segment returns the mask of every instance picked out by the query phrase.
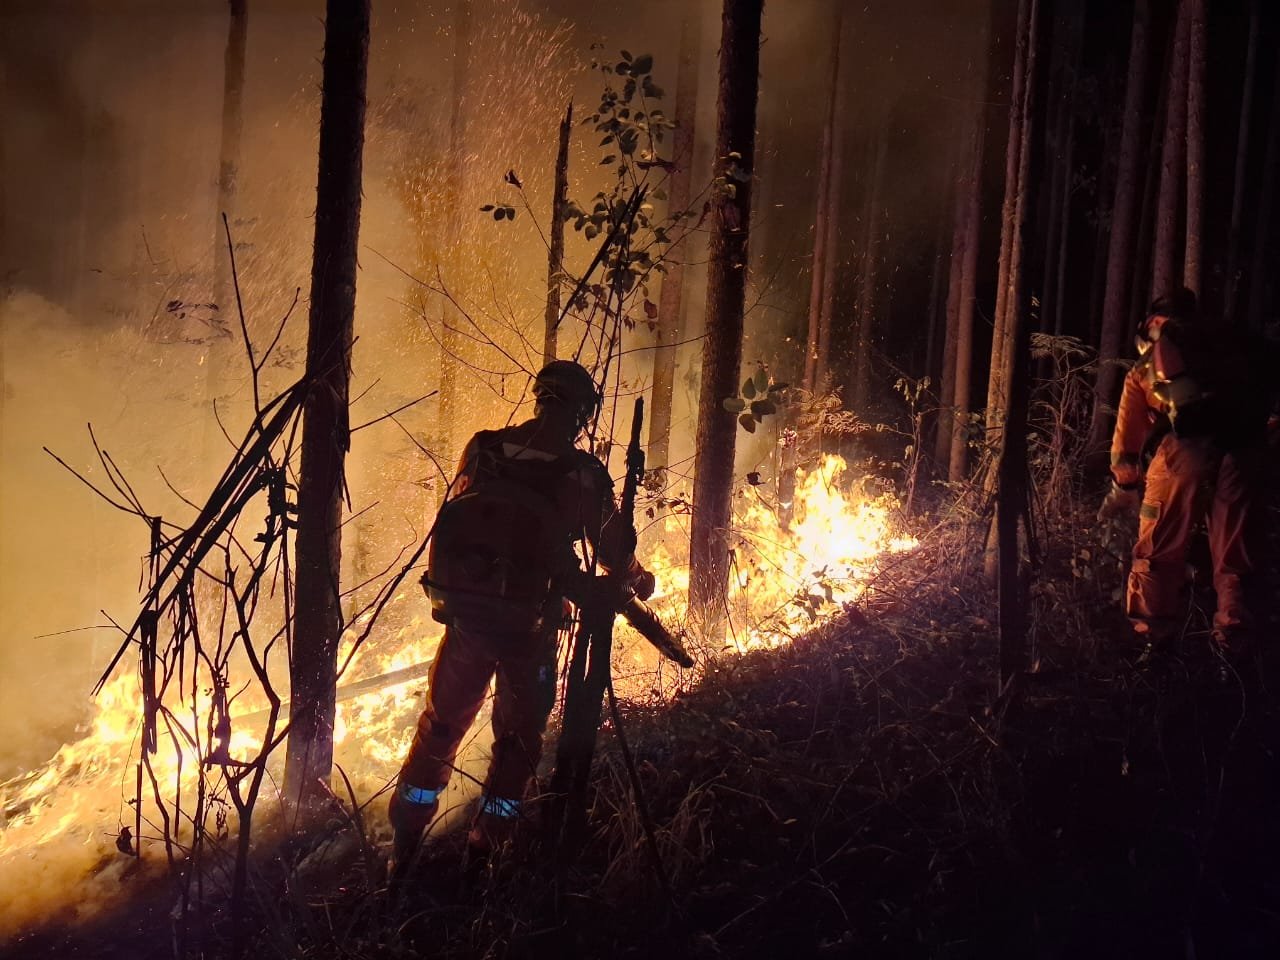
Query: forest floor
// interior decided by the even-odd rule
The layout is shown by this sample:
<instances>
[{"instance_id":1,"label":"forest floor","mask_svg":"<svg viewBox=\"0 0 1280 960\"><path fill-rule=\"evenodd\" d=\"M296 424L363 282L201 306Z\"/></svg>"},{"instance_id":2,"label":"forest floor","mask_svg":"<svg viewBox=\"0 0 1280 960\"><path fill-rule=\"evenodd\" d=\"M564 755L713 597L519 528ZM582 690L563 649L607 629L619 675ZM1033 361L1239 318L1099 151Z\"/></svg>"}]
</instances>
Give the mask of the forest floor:
<instances>
[{"instance_id":1,"label":"forest floor","mask_svg":"<svg viewBox=\"0 0 1280 960\"><path fill-rule=\"evenodd\" d=\"M263 870L244 936L246 957L609 957L1276 957L1280 946L1280 648L1264 641L1263 655L1230 664L1209 650L1203 595L1190 605L1184 635L1149 657L1118 612L1119 567L1090 514L1050 522L1034 598L1032 666L1003 698L996 695L994 596L975 573L974 535L936 538L880 585L872 598L792 646L725 661L696 688L663 706L621 705L623 722L670 889L657 880L616 736L602 734L591 802L590 835L572 868L556 868L530 826L504 858L467 870L460 832L428 845L398 900L386 897L384 848L349 834L308 869ZM38 932L11 946L10 957L113 958L173 955L172 899L159 890L88 926ZM1274 548L1259 634L1265 641L1278 635ZM210 915L205 956L228 956L229 918Z\"/></svg>"}]
</instances>

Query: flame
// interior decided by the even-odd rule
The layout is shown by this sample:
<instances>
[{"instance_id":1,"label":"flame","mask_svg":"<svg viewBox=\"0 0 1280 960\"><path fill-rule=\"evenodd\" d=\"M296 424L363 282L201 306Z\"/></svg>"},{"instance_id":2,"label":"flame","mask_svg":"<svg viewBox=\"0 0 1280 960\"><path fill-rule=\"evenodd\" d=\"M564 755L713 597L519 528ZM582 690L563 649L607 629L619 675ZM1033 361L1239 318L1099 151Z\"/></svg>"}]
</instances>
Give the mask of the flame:
<instances>
[{"instance_id":1,"label":"flame","mask_svg":"<svg viewBox=\"0 0 1280 960\"><path fill-rule=\"evenodd\" d=\"M757 486L746 486L735 496L728 600L729 638L725 649L737 653L778 647L793 641L864 595L886 556L912 550L919 542L907 533L892 491L871 492L840 455L827 454L810 470L798 471L791 521L785 523L779 505L760 494ZM662 541L656 545L648 562L660 584L652 603L668 623L685 624L689 618L684 602L689 586L687 514L666 517Z\"/></svg>"},{"instance_id":2,"label":"flame","mask_svg":"<svg viewBox=\"0 0 1280 960\"><path fill-rule=\"evenodd\" d=\"M93 717L81 738L62 747L47 765L0 787L5 819L0 820L0 876L9 880L0 901L0 939L59 909L80 917L92 915L118 894L120 877L138 864L115 847L121 826L133 827L142 699L136 674L115 676L96 698ZM729 591L730 639L726 649L738 653L786 644L864 595L885 557L913 548L917 542L905 533L892 494L867 491L842 458L828 454L812 471L798 473L793 521L784 525L775 505L748 486L735 497L731 582ZM342 688L355 678L377 677L430 662L440 641L440 627L422 619L423 599L412 591L393 599L387 612L400 615L413 611L398 631L371 640L355 651L341 684L335 724L335 757L362 804L390 782L409 746L426 681L412 675L342 700ZM651 604L671 624L686 623L688 515L666 516L661 537L647 559L660 584ZM189 805L201 760L195 746L161 729L161 747L151 763L161 787L180 788ZM252 758L260 750L267 703L248 694L233 702L229 752L232 758ZM621 695L639 695L652 688L652 674L626 668L655 662L652 652L639 641L627 642L618 642L618 687ZM144 789L143 863L158 864L154 801L149 783ZM479 778L488 740L485 724L474 731L462 766ZM472 778L458 775L452 782L446 806L457 806L474 791ZM339 662L344 662L361 622L346 634ZM178 716L193 717L190 702L170 705ZM197 713L210 707L207 690L198 697ZM683 683L697 681L698 670L684 676Z\"/></svg>"}]
</instances>

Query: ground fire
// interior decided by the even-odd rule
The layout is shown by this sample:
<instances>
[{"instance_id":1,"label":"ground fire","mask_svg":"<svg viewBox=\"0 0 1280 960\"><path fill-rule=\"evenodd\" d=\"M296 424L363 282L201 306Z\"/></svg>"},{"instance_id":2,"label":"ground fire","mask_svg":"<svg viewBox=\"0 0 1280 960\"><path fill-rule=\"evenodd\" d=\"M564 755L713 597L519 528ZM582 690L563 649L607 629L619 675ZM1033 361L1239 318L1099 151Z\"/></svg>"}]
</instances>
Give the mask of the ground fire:
<instances>
[{"instance_id":1,"label":"ground fire","mask_svg":"<svg viewBox=\"0 0 1280 960\"><path fill-rule=\"evenodd\" d=\"M649 0L130 0L9 0L0 12L0 953L7 958L331 958L1211 956L1280 956L1280 706L1275 698L1280 602L1280 288L1267 270L1280 254L1280 12L1260 0Z\"/></svg>"}]
</instances>

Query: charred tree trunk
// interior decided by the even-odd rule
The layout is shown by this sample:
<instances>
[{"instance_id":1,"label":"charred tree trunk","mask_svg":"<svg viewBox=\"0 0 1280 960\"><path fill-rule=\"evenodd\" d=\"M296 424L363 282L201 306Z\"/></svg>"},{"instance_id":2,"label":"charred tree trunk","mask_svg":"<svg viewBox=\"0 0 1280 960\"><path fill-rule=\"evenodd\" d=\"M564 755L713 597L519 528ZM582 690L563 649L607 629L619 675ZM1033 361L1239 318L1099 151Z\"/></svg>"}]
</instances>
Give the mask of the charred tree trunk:
<instances>
[{"instance_id":1,"label":"charred tree trunk","mask_svg":"<svg viewBox=\"0 0 1280 960\"><path fill-rule=\"evenodd\" d=\"M296 589L290 662L291 712L285 771L286 800L308 809L326 796L332 762L338 641L343 628L339 584L341 544L340 534L345 455L349 445L348 398L360 213L370 14L370 0L328 0L324 47L317 197L306 370L310 382L302 430L296 545Z\"/></svg>"},{"instance_id":2,"label":"charred tree trunk","mask_svg":"<svg viewBox=\"0 0 1280 960\"><path fill-rule=\"evenodd\" d=\"M1237 324L1238 297L1240 286L1240 252L1247 163L1250 141L1252 108L1256 83L1258 38L1260 23L1260 0L1252 0L1251 4L1244 79L1241 101L1233 182L1233 191L1229 227L1228 249L1225 277L1223 320L1228 324Z\"/></svg>"},{"instance_id":3,"label":"charred tree trunk","mask_svg":"<svg viewBox=\"0 0 1280 960\"><path fill-rule=\"evenodd\" d=\"M828 107L823 129L820 151L818 194L816 204L807 335L802 386L814 394L822 389L819 370L825 366L826 360L822 355L822 313L824 286L824 275L830 258L827 253L828 221L832 215L830 198L835 137L836 104L838 96L840 33L837 29L833 38ZM837 5L837 27L842 22L842 8Z\"/></svg>"},{"instance_id":4,"label":"charred tree trunk","mask_svg":"<svg viewBox=\"0 0 1280 960\"><path fill-rule=\"evenodd\" d=\"M230 256L222 221L223 215L234 222L242 127L247 27L247 0L229 0L230 15L224 62L224 74L216 222L214 234L214 287L211 295L218 308L218 314L223 323L236 308L236 299L231 276Z\"/></svg>"},{"instance_id":5,"label":"charred tree trunk","mask_svg":"<svg viewBox=\"0 0 1280 960\"><path fill-rule=\"evenodd\" d=\"M1128 290L1134 270L1134 235L1138 212L1139 180L1142 158L1142 116L1146 82L1148 32L1150 27L1150 0L1137 0L1131 34L1114 200L1112 208L1110 239L1107 254L1098 372L1096 378L1088 446L1092 450L1100 450L1109 440L1111 421L1108 405L1114 402L1120 378L1117 364L1123 344L1129 305Z\"/></svg>"},{"instance_id":6,"label":"charred tree trunk","mask_svg":"<svg viewBox=\"0 0 1280 960\"><path fill-rule=\"evenodd\" d=\"M1204 129L1206 53L1206 0L1186 0L1188 24L1188 62L1186 134L1186 226L1183 285L1201 297L1202 291L1202 232L1205 152Z\"/></svg>"},{"instance_id":7,"label":"charred tree trunk","mask_svg":"<svg viewBox=\"0 0 1280 960\"><path fill-rule=\"evenodd\" d=\"M968 436L966 431L971 408L973 337L976 303L976 284L980 238L982 189L981 176L985 139L985 126L980 120L975 130L968 190L968 207L965 217L966 233L959 294L953 401L955 427L951 434L951 444L948 456L948 478L952 483L963 480L967 471Z\"/></svg>"},{"instance_id":8,"label":"charred tree trunk","mask_svg":"<svg viewBox=\"0 0 1280 960\"><path fill-rule=\"evenodd\" d=\"M568 179L568 157L574 105L570 101L560 125L557 155L554 174L549 244L547 299L544 320L544 339L542 360L544 365L556 359L557 351L557 329L561 306L561 285L563 266L565 227L564 209L567 201Z\"/></svg>"},{"instance_id":9,"label":"charred tree trunk","mask_svg":"<svg viewBox=\"0 0 1280 960\"><path fill-rule=\"evenodd\" d=\"M998 439L998 429L1002 413L1001 405L1004 388L1001 378L1004 367L1008 283L1014 236L1020 149L1022 144L1023 108L1027 53L1026 42L1031 0L1019 0L1010 105L1009 131L1006 149L1005 184L1001 215L1001 243L999 256L995 313L986 409L986 426L990 439Z\"/></svg>"},{"instance_id":10,"label":"charred tree trunk","mask_svg":"<svg viewBox=\"0 0 1280 960\"><path fill-rule=\"evenodd\" d=\"M706 315L698 414L690 557L690 610L707 637L715 637L722 630L720 614L728 570L728 541L737 423L723 408L723 399L737 395L741 358L750 219L761 24L763 0L724 0L720 55L715 173L724 183L712 199Z\"/></svg>"},{"instance_id":11,"label":"charred tree trunk","mask_svg":"<svg viewBox=\"0 0 1280 960\"><path fill-rule=\"evenodd\" d=\"M1016 562L1018 513L1024 511L1027 494L1026 459L1026 397L1028 372L1024 368L1030 334L1030 310L1032 298L1027 281L1031 243L1027 223L1033 215L1036 191L1031 163L1035 148L1035 117L1040 0L1031 0L1026 32L1017 39L1026 49L1022 94L1019 155L1015 188L1015 206L1005 305L1005 332L1002 355L998 359L993 355L992 379L999 378L999 445L994 469L988 475L984 489L995 498L996 515L989 531L983 572L1001 588L1001 669L1004 676L1007 654L1004 597L1010 529ZM1021 628L1015 624L1009 631L1018 635ZM1021 404L1017 411L1010 410L1013 403ZM1025 610L1016 614L1025 618Z\"/></svg>"},{"instance_id":12,"label":"charred tree trunk","mask_svg":"<svg viewBox=\"0 0 1280 960\"><path fill-rule=\"evenodd\" d=\"M888 145L889 126L887 118L880 131L875 151L868 198L865 214L866 232L864 237L857 312L857 339L852 390L852 404L855 410L864 411L870 393L871 359L875 338L876 296L879 273L880 244L884 211L881 196Z\"/></svg>"},{"instance_id":13,"label":"charred tree trunk","mask_svg":"<svg viewBox=\"0 0 1280 960\"><path fill-rule=\"evenodd\" d=\"M466 100L468 83L471 31L471 0L459 0L455 12L453 51L452 90L449 143L445 185L448 208L445 217L442 246L439 257L453 276L462 260L459 249L462 236L462 210L465 181ZM437 411L436 459L450 470L457 462L458 452L454 428L460 416L458 373L458 358L463 348L454 307L442 297L440 321L439 393ZM445 499L448 477L437 487L437 507Z\"/></svg>"},{"instance_id":14,"label":"charred tree trunk","mask_svg":"<svg viewBox=\"0 0 1280 960\"><path fill-rule=\"evenodd\" d=\"M1029 549L1033 541L1030 519L1029 482L1026 441L1030 387L1031 289L1024 276L1030 263L1033 232L1028 211L1034 210L1040 167L1032 131L1037 110L1036 68L1040 0L1033 0L1028 29L1023 135L1018 188L1018 202L1008 306L1010 352L1013 357L1007 368L1006 418L998 469L999 485L996 500L996 525L999 561L999 646L1000 679L1002 689L1025 664L1028 597L1019 532Z\"/></svg>"},{"instance_id":15,"label":"charred tree trunk","mask_svg":"<svg viewBox=\"0 0 1280 960\"><path fill-rule=\"evenodd\" d=\"M668 467L677 351L685 271L683 260L688 254L686 248L676 257L664 262L668 272L663 276L658 308L657 348L654 354L653 390L650 416L648 457L651 467L662 468ZM678 68L671 161L674 167L667 186L669 212L673 214L685 211L689 206L699 82L699 65L702 30L702 17L699 6L693 5L686 12L682 26L679 64Z\"/></svg>"},{"instance_id":16,"label":"charred tree trunk","mask_svg":"<svg viewBox=\"0 0 1280 960\"><path fill-rule=\"evenodd\" d=\"M1271 108L1262 175L1262 186L1260 192L1249 281L1248 328L1255 331L1260 330L1267 305L1269 273L1266 269L1267 256L1270 244L1273 209L1275 205L1277 168L1280 163L1280 57L1276 61Z\"/></svg>"},{"instance_id":17,"label":"charred tree trunk","mask_svg":"<svg viewBox=\"0 0 1280 960\"><path fill-rule=\"evenodd\" d=\"M1189 4L1183 0L1178 7L1173 48L1169 63L1169 83L1161 166L1160 182L1155 225L1156 229L1153 253L1151 296L1155 297L1169 292L1180 275L1178 260L1180 246L1177 241L1180 207L1186 162L1187 105L1187 68L1189 41Z\"/></svg>"}]
</instances>

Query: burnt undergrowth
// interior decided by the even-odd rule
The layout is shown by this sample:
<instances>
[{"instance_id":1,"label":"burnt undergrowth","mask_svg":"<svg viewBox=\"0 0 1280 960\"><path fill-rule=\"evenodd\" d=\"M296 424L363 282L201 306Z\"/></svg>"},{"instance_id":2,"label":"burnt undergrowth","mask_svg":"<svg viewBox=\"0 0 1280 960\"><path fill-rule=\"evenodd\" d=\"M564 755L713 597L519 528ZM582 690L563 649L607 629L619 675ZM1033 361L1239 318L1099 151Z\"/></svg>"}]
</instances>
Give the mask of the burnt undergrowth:
<instances>
[{"instance_id":1,"label":"burnt undergrowth","mask_svg":"<svg viewBox=\"0 0 1280 960\"><path fill-rule=\"evenodd\" d=\"M430 843L399 896L386 895L383 845L372 824L340 817L322 843L261 846L255 871L247 955L293 957L672 957L1271 956L1280 944L1280 774L1275 651L1229 663L1209 651L1203 597L1189 606L1185 632L1173 646L1150 655L1130 637L1113 596L1120 582L1113 544L1083 515L1063 509L1050 519L1034 601L1032 669L998 696L993 596L978 575L974 529L956 520L882 577L866 601L789 647L725 660L691 691L665 704L618 704L667 884L658 880L617 736L606 730L597 755L588 837L569 863L529 820L504 856L488 864L467 863L460 832ZM15 956L143 957L173 955L167 896L158 889L91 927L37 934L18 944ZM227 915L206 916L201 956L223 956L232 939ZM1274 629L1275 583L1264 588L1262 640Z\"/></svg>"}]
</instances>

